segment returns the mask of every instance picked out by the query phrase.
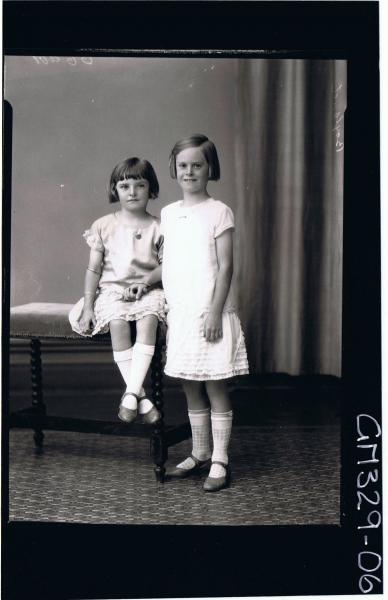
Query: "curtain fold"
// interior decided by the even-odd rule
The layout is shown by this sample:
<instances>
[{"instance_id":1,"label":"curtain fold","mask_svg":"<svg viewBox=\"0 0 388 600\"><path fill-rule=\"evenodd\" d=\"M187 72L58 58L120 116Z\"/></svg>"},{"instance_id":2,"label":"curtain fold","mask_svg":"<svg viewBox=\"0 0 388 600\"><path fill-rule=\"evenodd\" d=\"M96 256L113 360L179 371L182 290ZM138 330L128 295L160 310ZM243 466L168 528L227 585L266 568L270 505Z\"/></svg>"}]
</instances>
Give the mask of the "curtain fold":
<instances>
[{"instance_id":1,"label":"curtain fold","mask_svg":"<svg viewBox=\"0 0 388 600\"><path fill-rule=\"evenodd\" d=\"M255 373L282 372L292 374L320 373L341 376L343 163L344 147L343 115L346 103L346 62L330 60L277 60L243 59L238 62L238 79L236 102L237 231L236 242L236 273L240 312L246 336L251 371Z\"/></svg>"}]
</instances>

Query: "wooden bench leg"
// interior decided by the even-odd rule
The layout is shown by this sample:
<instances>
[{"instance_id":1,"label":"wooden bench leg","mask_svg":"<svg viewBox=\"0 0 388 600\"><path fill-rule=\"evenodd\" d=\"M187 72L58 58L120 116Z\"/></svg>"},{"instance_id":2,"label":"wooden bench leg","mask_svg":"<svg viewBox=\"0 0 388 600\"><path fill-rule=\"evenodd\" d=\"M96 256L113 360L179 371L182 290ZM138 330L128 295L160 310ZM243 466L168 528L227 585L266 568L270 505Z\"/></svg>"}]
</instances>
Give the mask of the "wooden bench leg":
<instances>
[{"instance_id":1,"label":"wooden bench leg","mask_svg":"<svg viewBox=\"0 0 388 600\"><path fill-rule=\"evenodd\" d=\"M41 346L40 338L31 338L30 347L31 382L32 390L32 406L34 410L34 441L37 448L41 449L43 445L44 435L42 428L41 419L46 413L46 407L43 401L42 384Z\"/></svg>"},{"instance_id":2,"label":"wooden bench leg","mask_svg":"<svg viewBox=\"0 0 388 600\"><path fill-rule=\"evenodd\" d=\"M154 404L161 413L162 417L160 421L154 425L150 442L150 453L155 465L154 470L157 481L163 483L165 476L165 464L168 454L164 431L163 393L163 383L162 356L163 344L157 342L154 356L151 365L151 375L152 397Z\"/></svg>"}]
</instances>

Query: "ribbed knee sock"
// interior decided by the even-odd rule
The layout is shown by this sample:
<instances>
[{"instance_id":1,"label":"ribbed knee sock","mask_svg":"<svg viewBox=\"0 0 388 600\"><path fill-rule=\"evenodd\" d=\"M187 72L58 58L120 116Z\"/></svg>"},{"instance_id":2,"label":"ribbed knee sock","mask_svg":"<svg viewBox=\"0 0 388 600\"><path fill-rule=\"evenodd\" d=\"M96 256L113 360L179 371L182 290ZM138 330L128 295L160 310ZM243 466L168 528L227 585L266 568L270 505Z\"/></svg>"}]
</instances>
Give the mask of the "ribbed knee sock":
<instances>
[{"instance_id":1,"label":"ribbed knee sock","mask_svg":"<svg viewBox=\"0 0 388 600\"><path fill-rule=\"evenodd\" d=\"M228 452L227 454L231 433L233 417L233 410L223 413L219 413L211 412L211 418L213 442L213 446L212 461L220 461L228 465ZM212 465L209 475L211 477L221 477L225 475L225 469L220 465Z\"/></svg>"},{"instance_id":2,"label":"ribbed knee sock","mask_svg":"<svg viewBox=\"0 0 388 600\"><path fill-rule=\"evenodd\" d=\"M205 460L209 458L211 454L210 443L210 408L195 410L191 410L188 412L192 433L192 454L199 460ZM187 469L194 468L195 464L191 457L189 457L177 466L180 468Z\"/></svg>"}]
</instances>

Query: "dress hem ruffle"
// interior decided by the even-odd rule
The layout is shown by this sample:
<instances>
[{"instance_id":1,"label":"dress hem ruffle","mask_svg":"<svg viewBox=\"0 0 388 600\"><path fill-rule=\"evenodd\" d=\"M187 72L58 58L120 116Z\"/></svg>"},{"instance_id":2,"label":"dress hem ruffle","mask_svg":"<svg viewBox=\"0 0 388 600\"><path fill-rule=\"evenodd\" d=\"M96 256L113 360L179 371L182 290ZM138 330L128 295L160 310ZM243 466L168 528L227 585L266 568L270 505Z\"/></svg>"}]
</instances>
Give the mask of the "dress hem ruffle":
<instances>
[{"instance_id":1,"label":"dress hem ruffle","mask_svg":"<svg viewBox=\"0 0 388 600\"><path fill-rule=\"evenodd\" d=\"M160 322L165 323L165 317L156 311L148 310L142 311L144 312L139 312L135 315L124 314L120 315L116 315L111 319L106 322L99 323L99 330L93 330L92 335L100 334L103 333L107 333L109 330L109 324L111 320L123 320L128 322L133 321L137 321L147 316L152 315L157 317Z\"/></svg>"},{"instance_id":2,"label":"dress hem ruffle","mask_svg":"<svg viewBox=\"0 0 388 600\"><path fill-rule=\"evenodd\" d=\"M159 289L154 289L137 301L133 302L122 301L122 295L114 290L100 293L97 297L94 304L94 313L96 320L96 324L92 332L84 333L79 326L79 320L82 313L84 302L83 297L75 304L69 314L69 320L73 330L85 337L91 337L109 332L109 324L112 320L137 321L147 316L153 315L162 323L166 322L165 304L163 291Z\"/></svg>"},{"instance_id":3,"label":"dress hem ruffle","mask_svg":"<svg viewBox=\"0 0 388 600\"><path fill-rule=\"evenodd\" d=\"M225 373L219 374L213 374L208 372L200 373L175 372L168 370L164 370L165 374L171 377L176 378L191 380L199 381L216 380L220 380L232 378L236 376L249 374L249 369L245 368L240 369L234 369Z\"/></svg>"},{"instance_id":4,"label":"dress hem ruffle","mask_svg":"<svg viewBox=\"0 0 388 600\"><path fill-rule=\"evenodd\" d=\"M222 312L222 326L223 334L221 338L215 342L209 342L204 338L203 331L204 321L202 317L189 320L183 311L174 311L167 314L167 359L164 370L166 374L175 377L198 381L209 380L220 380L230 378L235 376L249 373L249 369L244 338L239 318L235 312Z\"/></svg>"},{"instance_id":5,"label":"dress hem ruffle","mask_svg":"<svg viewBox=\"0 0 388 600\"><path fill-rule=\"evenodd\" d=\"M72 322L72 329L77 333L85 337L92 337L98 335L109 333L109 324L111 320L123 320L128 322L137 321L141 319L146 316L152 315L157 317L159 322L164 323L166 322L165 317L161 315L154 311L145 311L134 315L117 315L112 319L110 319L106 322L99 323L97 328L96 328L90 333L85 333L78 329Z\"/></svg>"}]
</instances>

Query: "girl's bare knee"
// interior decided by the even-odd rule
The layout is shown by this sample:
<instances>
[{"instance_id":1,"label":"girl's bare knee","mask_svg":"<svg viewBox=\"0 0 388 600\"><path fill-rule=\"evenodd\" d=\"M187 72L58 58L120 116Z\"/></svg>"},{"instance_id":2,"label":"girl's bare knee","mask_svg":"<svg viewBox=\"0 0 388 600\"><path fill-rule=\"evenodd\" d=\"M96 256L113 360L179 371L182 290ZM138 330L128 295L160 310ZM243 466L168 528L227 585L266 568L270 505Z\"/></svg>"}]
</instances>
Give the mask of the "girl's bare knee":
<instances>
[{"instance_id":1,"label":"girl's bare knee","mask_svg":"<svg viewBox=\"0 0 388 600\"><path fill-rule=\"evenodd\" d=\"M125 350L132 346L131 339L130 327L129 323L123 320L116 319L111 321L109 325L112 344L113 350L118 351Z\"/></svg>"},{"instance_id":2,"label":"girl's bare knee","mask_svg":"<svg viewBox=\"0 0 388 600\"><path fill-rule=\"evenodd\" d=\"M210 401L211 407L214 412L227 412L231 410L232 406L230 397L226 381L222 380L217 381L206 381L206 390Z\"/></svg>"},{"instance_id":3,"label":"girl's bare knee","mask_svg":"<svg viewBox=\"0 0 388 600\"><path fill-rule=\"evenodd\" d=\"M221 394L223 395L227 394L228 396L228 391L227 384L225 380L212 380L214 381L208 380L210 381L206 381L205 386L206 384L206 390L209 395L217 395L217 396Z\"/></svg>"},{"instance_id":4,"label":"girl's bare knee","mask_svg":"<svg viewBox=\"0 0 388 600\"><path fill-rule=\"evenodd\" d=\"M186 394L193 394L200 395L202 390L202 382L189 380L183 380L182 382L182 386Z\"/></svg>"},{"instance_id":5,"label":"girl's bare knee","mask_svg":"<svg viewBox=\"0 0 388 600\"><path fill-rule=\"evenodd\" d=\"M136 338L138 342L143 344L154 345L156 340L156 334L158 322L158 318L154 315L147 315L141 319L136 322Z\"/></svg>"},{"instance_id":6,"label":"girl's bare knee","mask_svg":"<svg viewBox=\"0 0 388 600\"><path fill-rule=\"evenodd\" d=\"M199 410L209 407L209 402L204 387L203 382L194 381L190 380L183 380L182 384L187 400L189 410Z\"/></svg>"}]
</instances>

